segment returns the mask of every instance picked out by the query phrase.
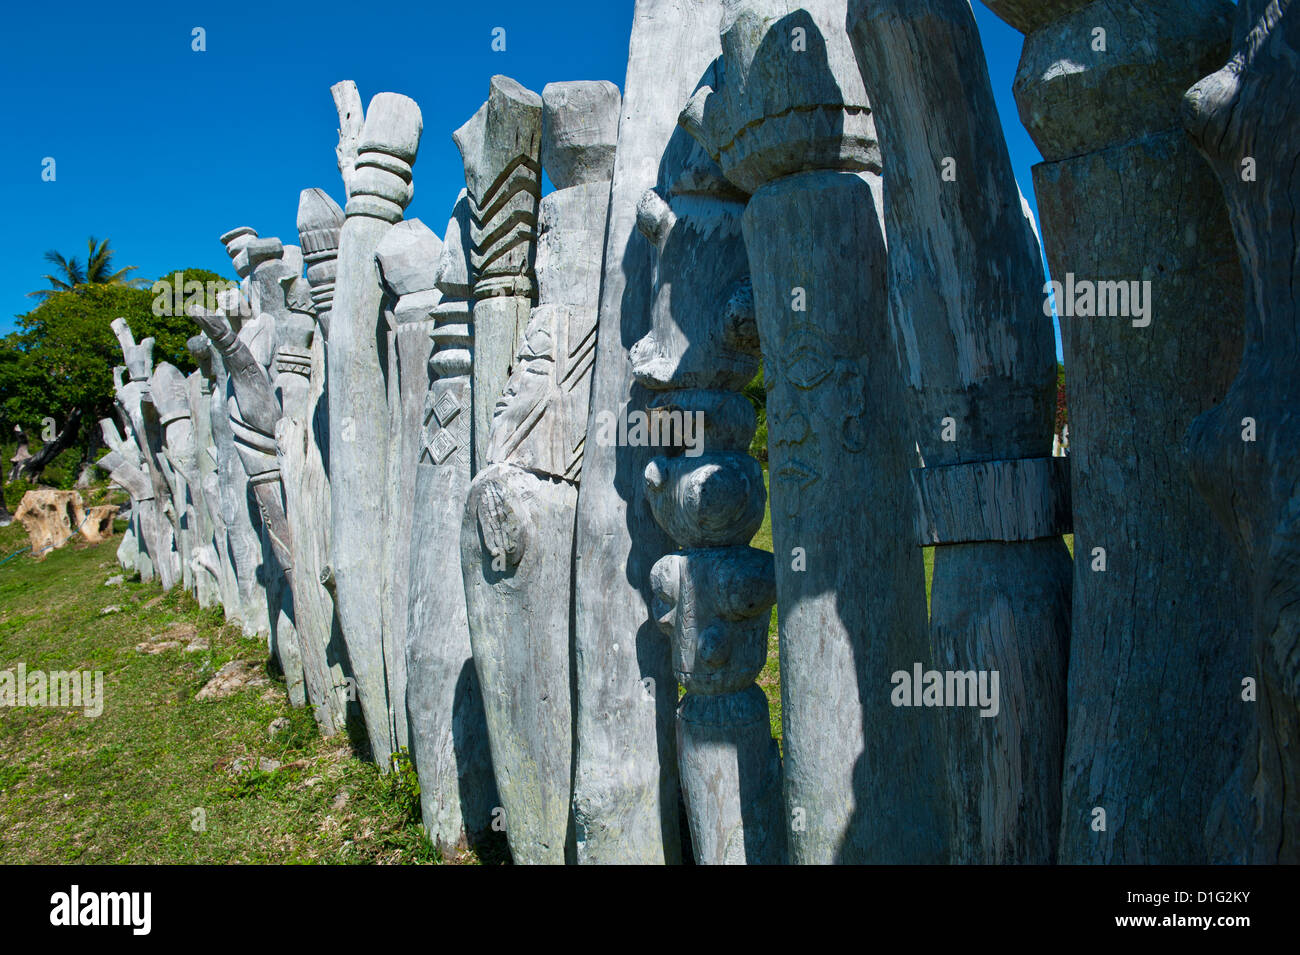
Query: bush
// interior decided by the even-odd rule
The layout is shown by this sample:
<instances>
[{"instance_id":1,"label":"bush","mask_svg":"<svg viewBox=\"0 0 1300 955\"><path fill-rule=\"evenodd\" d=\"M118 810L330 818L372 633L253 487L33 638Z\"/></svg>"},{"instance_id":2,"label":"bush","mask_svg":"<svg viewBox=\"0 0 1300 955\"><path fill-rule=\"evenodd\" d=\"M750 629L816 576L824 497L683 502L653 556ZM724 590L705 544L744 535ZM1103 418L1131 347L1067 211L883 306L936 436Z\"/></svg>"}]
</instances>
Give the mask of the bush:
<instances>
[{"instance_id":1,"label":"bush","mask_svg":"<svg viewBox=\"0 0 1300 955\"><path fill-rule=\"evenodd\" d=\"M35 489L39 486L24 479L19 480L5 484L4 489L5 505L10 511L14 511L27 491Z\"/></svg>"}]
</instances>

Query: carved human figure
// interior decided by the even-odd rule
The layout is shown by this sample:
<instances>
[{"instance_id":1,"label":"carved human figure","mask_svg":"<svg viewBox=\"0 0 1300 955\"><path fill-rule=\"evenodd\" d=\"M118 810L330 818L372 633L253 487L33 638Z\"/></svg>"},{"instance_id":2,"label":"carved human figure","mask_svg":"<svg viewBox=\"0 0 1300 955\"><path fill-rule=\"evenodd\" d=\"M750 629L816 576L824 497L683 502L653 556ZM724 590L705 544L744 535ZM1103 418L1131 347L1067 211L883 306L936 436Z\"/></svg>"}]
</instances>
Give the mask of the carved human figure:
<instances>
[{"instance_id":1,"label":"carved human figure","mask_svg":"<svg viewBox=\"0 0 1300 955\"><path fill-rule=\"evenodd\" d=\"M891 674L929 661L922 563L911 532L911 491L905 474L914 458L914 442L894 423L905 411L903 380L891 353L887 303L887 259L879 215L880 158L870 106L846 31L847 2L832 0L794 4L779 0L728 0L721 21L721 79L698 90L682 112L682 123L706 148L732 183L751 197L742 216L769 399L769 456L781 658L785 804L791 862L933 863L946 859L947 797L941 758L941 728L935 715L890 704Z\"/></svg>"},{"instance_id":2,"label":"carved human figure","mask_svg":"<svg viewBox=\"0 0 1300 955\"><path fill-rule=\"evenodd\" d=\"M671 647L652 619L651 568L675 544L653 518L645 494L643 472L657 449L601 438L600 423L645 414L649 393L634 380L627 348L649 331L655 271L652 246L637 232L637 209L647 189L657 186L670 140L687 138L677 128L677 114L720 49L716 29L724 7L722 0L637 0L633 15L628 65L613 173L602 271L587 443L576 515L574 605L574 690L575 704L574 814L579 863L672 864L681 860L676 734L677 695Z\"/></svg>"},{"instance_id":3,"label":"carved human figure","mask_svg":"<svg viewBox=\"0 0 1300 955\"><path fill-rule=\"evenodd\" d=\"M543 91L540 155L557 189L540 203L536 259L539 305L533 309L504 393L495 401L486 458L469 491L460 543L474 663L480 682L507 837L515 863L560 864L575 858L571 809L572 781L571 612L574 520L586 433L599 289L599 270L620 101L618 89L607 82L549 84Z\"/></svg>"},{"instance_id":4,"label":"carved human figure","mask_svg":"<svg viewBox=\"0 0 1300 955\"><path fill-rule=\"evenodd\" d=\"M759 463L747 453L758 421L742 390L757 373L759 345L741 223L746 196L728 182L701 146L681 135L666 149L659 187L645 192L638 208L638 225L654 261L650 331L631 348L630 361L638 384L655 394L648 406L658 455L645 469L645 491L655 520L683 550L663 557L652 568L653 618L671 641L676 678L687 689L677 713L678 762L695 860L703 864L785 862L785 841L779 754L770 731L767 700L753 681L767 658L767 625L775 595L772 555L747 547L763 518L766 495Z\"/></svg>"},{"instance_id":5,"label":"carved human figure","mask_svg":"<svg viewBox=\"0 0 1300 955\"><path fill-rule=\"evenodd\" d=\"M472 655L459 541L471 477L473 340L471 320L470 203L462 190L445 233L435 286L442 295L433 311L433 352L428 364L429 387L424 400L413 509L410 515L411 561L407 631L407 709L413 760L420 780L422 817L432 842L445 850L482 842L492 829L494 811L500 804L493 775L483 701Z\"/></svg>"},{"instance_id":6,"label":"carved human figure","mask_svg":"<svg viewBox=\"0 0 1300 955\"><path fill-rule=\"evenodd\" d=\"M472 243L470 267L473 284L475 351L473 379L475 399L473 470L483 467L491 428L492 405L504 390L536 293L534 266L538 205L541 188L540 149L542 117L542 98L508 77L498 75L491 77L488 101L452 136L462 156L471 214L470 236Z\"/></svg>"}]
</instances>

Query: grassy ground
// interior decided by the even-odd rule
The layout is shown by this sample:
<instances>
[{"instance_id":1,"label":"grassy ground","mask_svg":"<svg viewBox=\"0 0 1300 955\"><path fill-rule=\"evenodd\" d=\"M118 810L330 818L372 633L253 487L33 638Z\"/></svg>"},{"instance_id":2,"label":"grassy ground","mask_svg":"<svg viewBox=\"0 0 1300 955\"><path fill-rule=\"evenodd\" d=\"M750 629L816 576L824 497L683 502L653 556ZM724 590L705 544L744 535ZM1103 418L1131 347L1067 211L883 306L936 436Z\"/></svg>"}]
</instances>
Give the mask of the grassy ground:
<instances>
[{"instance_id":1,"label":"grassy ground","mask_svg":"<svg viewBox=\"0 0 1300 955\"><path fill-rule=\"evenodd\" d=\"M105 587L104 580L121 573L114 559L120 537L96 546L74 543L36 563L24 554L0 566L0 670L98 670L103 672L105 705L101 716L89 719L81 710L0 706L0 863L223 863L290 862L383 863L439 861L418 823L418 791L410 768L385 776L353 755L345 740L322 740L307 710L289 707L281 682L271 676L220 701L196 701L195 694L222 665L233 660L248 660L265 673L266 645L223 625L219 610L202 611L188 595L133 581ZM17 525L0 529L0 560L27 544L26 534ZM158 653L140 652L136 644L165 641L181 645ZM206 641L208 648L186 653L185 646Z\"/></svg>"},{"instance_id":2,"label":"grassy ground","mask_svg":"<svg viewBox=\"0 0 1300 955\"><path fill-rule=\"evenodd\" d=\"M252 863L265 862L410 863L442 861L419 824L418 786L408 761L386 776L356 757L345 739L321 739L308 710L290 708L280 679L266 669L266 644L223 624L220 609L201 610L189 595L130 580L108 587L104 581L119 574L115 538L98 546L75 542L37 562L24 553L0 566L0 672L25 664L28 671L102 670L106 705L96 719L72 709L0 706L0 863ZM255 664L262 681L220 701L198 701L194 696L223 665L237 659ZM773 735L782 738L776 609L769 623L769 659L758 681L769 698ZM16 525L0 529L0 561L27 545L25 531ZM770 514L753 540L754 547L772 550ZM138 644L178 643L158 653L142 652ZM934 553L925 549L927 599ZM472 864L479 860L469 852L445 861Z\"/></svg>"}]
</instances>

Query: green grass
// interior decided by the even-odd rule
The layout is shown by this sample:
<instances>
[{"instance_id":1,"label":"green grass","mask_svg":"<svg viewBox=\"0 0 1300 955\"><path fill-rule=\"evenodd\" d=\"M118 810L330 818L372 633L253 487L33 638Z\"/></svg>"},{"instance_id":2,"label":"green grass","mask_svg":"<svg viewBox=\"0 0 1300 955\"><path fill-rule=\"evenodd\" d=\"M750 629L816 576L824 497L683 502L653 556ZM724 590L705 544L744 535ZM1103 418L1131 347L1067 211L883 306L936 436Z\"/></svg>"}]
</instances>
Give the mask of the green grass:
<instances>
[{"instance_id":1,"label":"green grass","mask_svg":"<svg viewBox=\"0 0 1300 955\"><path fill-rule=\"evenodd\" d=\"M40 707L0 709L0 863L420 863L441 861L419 826L418 785L408 760L387 776L354 755L345 738L322 739L307 709L290 708L281 682L268 671L268 682L219 701L196 701L193 696L222 665L237 658L265 666L266 644L224 624L219 608L204 610L178 589L165 596L156 584L129 580L119 586L104 586L105 579L118 575L117 537L97 546L75 541L39 562L23 553L0 566L0 669L103 671L106 701L102 715L90 719L79 711ZM773 736L782 739L776 607L769 622L769 655L758 681L769 699ZM27 545L21 526L0 527L0 561ZM137 643L178 640L183 646L154 655L136 651ZM770 512L752 541L754 547L772 551ZM260 757L280 761L280 768L265 772L256 768ZM924 550L928 599L934 551ZM184 644L206 639L210 648L186 654ZM272 736L267 729L276 718L288 719L288 727ZM207 828L195 832L196 809L202 809ZM476 864L473 852L447 861ZM236 760L253 767L237 772Z\"/></svg>"},{"instance_id":2,"label":"green grass","mask_svg":"<svg viewBox=\"0 0 1300 955\"><path fill-rule=\"evenodd\" d=\"M166 596L155 583L126 582L110 588L103 581L122 572L114 559L120 536L95 546L74 542L37 563L24 553L0 567L0 670L14 670L21 661L30 670L102 670L105 706L97 719L79 710L0 706L0 863L398 863L439 861L418 823L418 787L408 763L386 776L355 756L344 738L322 739L308 710L289 707L282 683L269 674L267 685L247 687L220 701L195 701L195 694L222 665L237 658L265 665L266 644L223 624L219 609L203 610L179 588ZM27 544L21 526L0 527L0 560ZM137 643L177 639L183 646L154 655L136 651ZM282 767L266 772L256 769L259 757L280 761ZM200 637L210 648L186 654L182 647ZM289 727L270 736L269 724L283 716ZM253 768L236 772L236 760L248 761ZM122 610L103 615L110 604Z\"/></svg>"}]
</instances>

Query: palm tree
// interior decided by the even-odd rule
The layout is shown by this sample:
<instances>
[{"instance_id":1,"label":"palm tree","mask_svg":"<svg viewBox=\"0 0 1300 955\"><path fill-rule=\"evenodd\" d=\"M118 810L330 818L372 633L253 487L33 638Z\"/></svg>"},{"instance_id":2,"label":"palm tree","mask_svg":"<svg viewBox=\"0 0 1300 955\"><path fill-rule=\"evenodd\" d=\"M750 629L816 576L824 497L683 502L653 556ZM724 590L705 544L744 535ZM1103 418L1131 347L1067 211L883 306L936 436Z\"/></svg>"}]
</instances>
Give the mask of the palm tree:
<instances>
[{"instance_id":1,"label":"palm tree","mask_svg":"<svg viewBox=\"0 0 1300 955\"><path fill-rule=\"evenodd\" d=\"M129 278L129 273L137 270L137 266L129 266L113 271L112 266L113 253L109 240L98 240L92 236L88 240L87 264L85 269L75 256L69 259L54 250L47 251L44 256L45 260L55 265L58 273L43 276L52 287L28 293L28 297L35 297L43 300L54 293L64 291L75 291L77 286L92 284L128 285L135 288L148 282L142 278Z\"/></svg>"}]
</instances>

